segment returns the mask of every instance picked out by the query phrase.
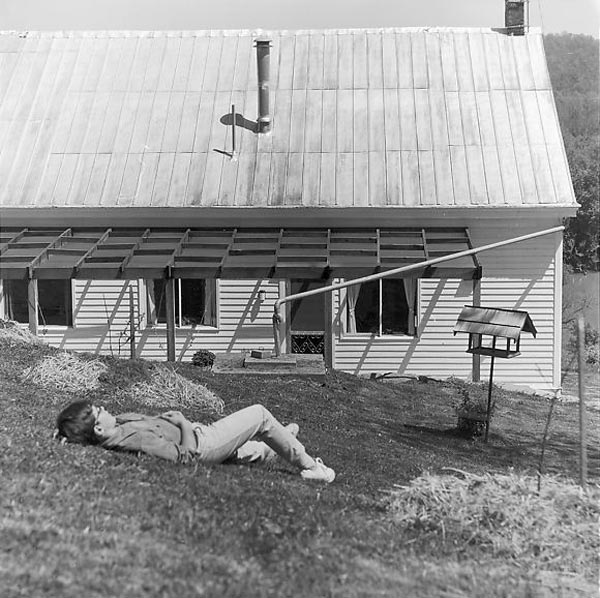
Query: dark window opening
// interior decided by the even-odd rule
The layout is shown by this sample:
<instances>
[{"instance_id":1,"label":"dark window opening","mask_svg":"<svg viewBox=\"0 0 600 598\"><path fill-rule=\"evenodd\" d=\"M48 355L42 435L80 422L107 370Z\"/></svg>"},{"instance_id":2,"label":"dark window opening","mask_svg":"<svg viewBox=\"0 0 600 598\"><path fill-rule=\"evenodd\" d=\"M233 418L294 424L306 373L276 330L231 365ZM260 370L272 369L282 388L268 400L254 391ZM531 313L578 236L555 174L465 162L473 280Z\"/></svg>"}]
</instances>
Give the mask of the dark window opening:
<instances>
[{"instance_id":1,"label":"dark window opening","mask_svg":"<svg viewBox=\"0 0 600 598\"><path fill-rule=\"evenodd\" d=\"M215 284L202 279L176 279L175 284L175 320L177 326L189 326L200 325L215 326ZM166 279L155 279L149 287L151 304L150 311L154 315L152 323L166 324L166 297L165 293Z\"/></svg>"},{"instance_id":2,"label":"dark window opening","mask_svg":"<svg viewBox=\"0 0 600 598\"><path fill-rule=\"evenodd\" d=\"M367 282L353 288L348 292L347 299L348 304L347 327L347 332L368 333L382 335L414 335L414 317L416 301L414 283L410 287L412 294L407 293L407 287L402 279L383 279L383 280Z\"/></svg>"},{"instance_id":3,"label":"dark window opening","mask_svg":"<svg viewBox=\"0 0 600 598\"><path fill-rule=\"evenodd\" d=\"M38 325L73 326L72 309L71 280L57 280L43 279L37 281L38 289ZM28 281L20 280L8 280L3 282L6 308L6 317L19 323L29 323L28 294Z\"/></svg>"}]
</instances>

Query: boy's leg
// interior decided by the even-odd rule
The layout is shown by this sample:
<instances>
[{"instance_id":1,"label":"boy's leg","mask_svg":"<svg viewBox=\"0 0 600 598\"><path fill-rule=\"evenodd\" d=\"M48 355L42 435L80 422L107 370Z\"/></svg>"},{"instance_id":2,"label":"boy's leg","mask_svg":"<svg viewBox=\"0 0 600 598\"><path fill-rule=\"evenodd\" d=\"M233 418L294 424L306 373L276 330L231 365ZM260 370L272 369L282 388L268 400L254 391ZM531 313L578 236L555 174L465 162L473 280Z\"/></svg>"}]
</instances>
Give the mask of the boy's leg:
<instances>
[{"instance_id":1,"label":"boy's leg","mask_svg":"<svg viewBox=\"0 0 600 598\"><path fill-rule=\"evenodd\" d=\"M266 409L261 405L253 405L228 416L210 425L197 424L198 453L202 461L209 463L220 463L236 455L237 450L249 441L262 441L287 461L301 469L307 469L313 467L316 462L307 454L303 445Z\"/></svg>"},{"instance_id":2,"label":"boy's leg","mask_svg":"<svg viewBox=\"0 0 600 598\"><path fill-rule=\"evenodd\" d=\"M277 453L263 441L250 440L237 449L236 454L229 459L238 463L269 462L277 458ZM284 426L286 430L290 432L296 438L299 430L298 424L293 423Z\"/></svg>"}]
</instances>

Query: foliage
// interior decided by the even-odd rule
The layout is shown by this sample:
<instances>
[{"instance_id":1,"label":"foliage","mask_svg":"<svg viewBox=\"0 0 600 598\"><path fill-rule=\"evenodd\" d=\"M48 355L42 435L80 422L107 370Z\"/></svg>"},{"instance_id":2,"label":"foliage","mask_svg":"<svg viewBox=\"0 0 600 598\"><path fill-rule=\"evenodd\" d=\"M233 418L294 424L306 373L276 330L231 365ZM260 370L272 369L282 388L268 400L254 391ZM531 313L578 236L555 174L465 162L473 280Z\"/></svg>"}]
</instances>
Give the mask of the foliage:
<instances>
[{"instance_id":1,"label":"foliage","mask_svg":"<svg viewBox=\"0 0 600 598\"><path fill-rule=\"evenodd\" d=\"M488 403L487 392L482 386L460 384L455 381L459 398L455 405L456 412L458 417L458 422L457 426L458 432L469 438L483 435L485 427L485 422L487 418L487 407ZM496 407L496 402L492 401L490 408L490 421Z\"/></svg>"},{"instance_id":2,"label":"foliage","mask_svg":"<svg viewBox=\"0 0 600 598\"><path fill-rule=\"evenodd\" d=\"M584 333L584 342L585 362L590 365L598 365L600 362L599 354L600 336L599 331L595 329L588 323L586 323ZM573 355L577 355L578 349L578 336L576 323L571 324L571 333L569 339L568 346L569 352Z\"/></svg>"},{"instance_id":3,"label":"foliage","mask_svg":"<svg viewBox=\"0 0 600 598\"><path fill-rule=\"evenodd\" d=\"M205 349L202 349L194 353L192 360L193 365L201 367L212 367L214 363L216 355L210 351Z\"/></svg>"},{"instance_id":4,"label":"foliage","mask_svg":"<svg viewBox=\"0 0 600 598\"><path fill-rule=\"evenodd\" d=\"M598 235L600 228L600 191L598 166L600 162L599 145L600 135L599 64L599 41L591 36L563 33L546 35L544 41L548 65L576 198L581 206L575 218L570 219L565 232L564 261L574 272L598 271L600 265L600 251Z\"/></svg>"}]
</instances>

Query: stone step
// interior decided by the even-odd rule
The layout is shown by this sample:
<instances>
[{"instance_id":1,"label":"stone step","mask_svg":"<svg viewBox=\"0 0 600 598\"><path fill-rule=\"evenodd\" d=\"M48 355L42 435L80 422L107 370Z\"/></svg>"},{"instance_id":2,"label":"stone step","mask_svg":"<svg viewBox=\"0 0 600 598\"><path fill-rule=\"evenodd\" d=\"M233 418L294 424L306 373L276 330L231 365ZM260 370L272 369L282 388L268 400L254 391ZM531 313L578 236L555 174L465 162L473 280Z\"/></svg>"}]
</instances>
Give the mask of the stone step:
<instances>
[{"instance_id":1,"label":"stone step","mask_svg":"<svg viewBox=\"0 0 600 598\"><path fill-rule=\"evenodd\" d=\"M256 371L271 371L275 372L290 371L296 371L297 359L295 355L283 355L279 357L257 358L250 356L245 356L243 367L249 369Z\"/></svg>"}]
</instances>

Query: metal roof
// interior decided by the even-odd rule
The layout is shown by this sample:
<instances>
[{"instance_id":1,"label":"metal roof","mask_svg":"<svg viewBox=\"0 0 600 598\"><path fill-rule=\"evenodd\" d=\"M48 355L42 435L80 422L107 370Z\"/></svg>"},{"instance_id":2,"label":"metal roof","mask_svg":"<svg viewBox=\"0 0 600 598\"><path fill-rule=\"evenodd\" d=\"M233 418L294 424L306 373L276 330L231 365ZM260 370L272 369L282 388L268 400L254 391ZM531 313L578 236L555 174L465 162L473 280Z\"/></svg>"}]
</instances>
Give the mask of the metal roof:
<instances>
[{"instance_id":1,"label":"metal roof","mask_svg":"<svg viewBox=\"0 0 600 598\"><path fill-rule=\"evenodd\" d=\"M354 277L371 274L447 255L473 248L466 228L397 228L305 229L293 228L271 229L230 228L198 229L109 229L89 228L53 230L33 229L0 229L0 268L4 279L66 279L70 278L93 279L180 278L291 278L324 279L332 277ZM481 277L481 270L475 255L439 265L411 272L411 276L472 279Z\"/></svg>"},{"instance_id":2,"label":"metal roof","mask_svg":"<svg viewBox=\"0 0 600 598\"><path fill-rule=\"evenodd\" d=\"M576 206L544 55L541 32L533 30L525 36L509 36L491 29L380 29L283 31L85 32L0 32L0 207L248 207L415 207ZM253 130L257 115L257 77L253 41L258 37L272 39L270 85L273 133L258 136ZM236 111L236 157L232 159L231 105Z\"/></svg>"},{"instance_id":3,"label":"metal roof","mask_svg":"<svg viewBox=\"0 0 600 598\"><path fill-rule=\"evenodd\" d=\"M454 328L454 333L462 332L508 338L515 340L519 338L522 331L529 332L535 337L537 333L536 329L528 313L523 311L489 307L465 306L461 312Z\"/></svg>"}]
</instances>

